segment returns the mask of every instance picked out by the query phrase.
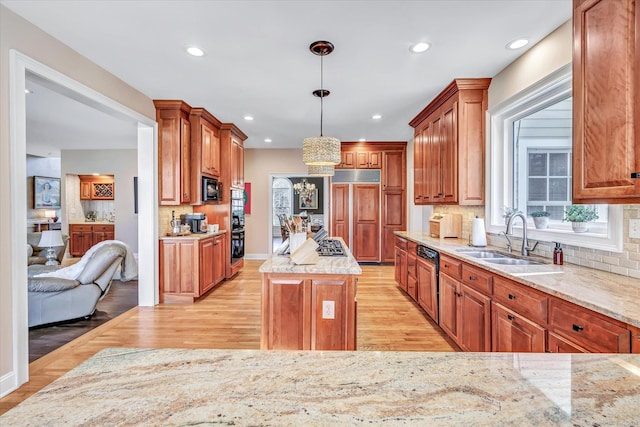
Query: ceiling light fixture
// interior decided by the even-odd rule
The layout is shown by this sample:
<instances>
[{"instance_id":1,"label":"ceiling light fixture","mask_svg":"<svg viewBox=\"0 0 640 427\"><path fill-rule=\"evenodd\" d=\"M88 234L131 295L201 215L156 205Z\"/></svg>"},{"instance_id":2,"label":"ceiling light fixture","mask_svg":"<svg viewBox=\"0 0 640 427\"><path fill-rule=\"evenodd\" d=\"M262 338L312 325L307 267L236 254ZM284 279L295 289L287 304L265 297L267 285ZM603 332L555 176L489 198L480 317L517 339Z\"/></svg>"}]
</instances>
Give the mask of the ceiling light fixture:
<instances>
[{"instance_id":1,"label":"ceiling light fixture","mask_svg":"<svg viewBox=\"0 0 640 427\"><path fill-rule=\"evenodd\" d=\"M334 48L333 44L327 41L316 41L310 45L310 49L313 54L320 56L321 60L321 89L313 91L313 96L320 97L321 103L320 126L320 137L305 138L303 142L303 162L308 165L316 165L321 166L336 165L341 162L341 143L339 139L332 137L323 136L323 99L331 93L323 88L323 57L333 52Z\"/></svg>"},{"instance_id":2,"label":"ceiling light fixture","mask_svg":"<svg viewBox=\"0 0 640 427\"><path fill-rule=\"evenodd\" d=\"M382 115L380 114L375 114L370 117L375 120L380 120L382 117Z\"/></svg>"},{"instance_id":3,"label":"ceiling light fixture","mask_svg":"<svg viewBox=\"0 0 640 427\"><path fill-rule=\"evenodd\" d=\"M357 141L362 142L366 142L366 138L361 138Z\"/></svg>"},{"instance_id":4,"label":"ceiling light fixture","mask_svg":"<svg viewBox=\"0 0 640 427\"><path fill-rule=\"evenodd\" d=\"M428 42L419 42L410 46L410 51L414 53L422 53L428 50L431 46Z\"/></svg>"},{"instance_id":5,"label":"ceiling light fixture","mask_svg":"<svg viewBox=\"0 0 640 427\"><path fill-rule=\"evenodd\" d=\"M308 165L308 174L311 176L334 176L335 172L335 167L332 165Z\"/></svg>"},{"instance_id":6,"label":"ceiling light fixture","mask_svg":"<svg viewBox=\"0 0 640 427\"><path fill-rule=\"evenodd\" d=\"M186 50L189 54L196 57L200 57L204 56L204 51L201 49L195 46L188 46Z\"/></svg>"},{"instance_id":7,"label":"ceiling light fixture","mask_svg":"<svg viewBox=\"0 0 640 427\"><path fill-rule=\"evenodd\" d=\"M521 38L510 42L507 44L507 48L513 50L518 49L525 46L529 43L528 39Z\"/></svg>"},{"instance_id":8,"label":"ceiling light fixture","mask_svg":"<svg viewBox=\"0 0 640 427\"><path fill-rule=\"evenodd\" d=\"M254 119L254 117L249 115L245 115L244 118L245 121L253 121Z\"/></svg>"},{"instance_id":9,"label":"ceiling light fixture","mask_svg":"<svg viewBox=\"0 0 640 427\"><path fill-rule=\"evenodd\" d=\"M266 143L271 143L272 141L272 139L270 138L265 138L264 141Z\"/></svg>"}]
</instances>

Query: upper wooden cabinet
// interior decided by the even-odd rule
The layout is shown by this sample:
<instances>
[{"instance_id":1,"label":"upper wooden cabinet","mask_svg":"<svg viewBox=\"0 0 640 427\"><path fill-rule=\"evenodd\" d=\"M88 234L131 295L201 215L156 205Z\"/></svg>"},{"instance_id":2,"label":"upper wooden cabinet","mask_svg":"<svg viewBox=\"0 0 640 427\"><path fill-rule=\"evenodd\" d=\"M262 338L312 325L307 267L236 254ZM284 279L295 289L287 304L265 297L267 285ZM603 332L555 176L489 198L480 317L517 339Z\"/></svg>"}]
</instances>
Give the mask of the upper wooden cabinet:
<instances>
[{"instance_id":1,"label":"upper wooden cabinet","mask_svg":"<svg viewBox=\"0 0 640 427\"><path fill-rule=\"evenodd\" d=\"M381 169L382 165L382 153L379 151L342 151L341 158L341 163L335 166L336 169Z\"/></svg>"},{"instance_id":2,"label":"upper wooden cabinet","mask_svg":"<svg viewBox=\"0 0 640 427\"><path fill-rule=\"evenodd\" d=\"M79 175L80 181L80 200L114 200L115 196L114 177L111 175L101 175L97 176L89 175Z\"/></svg>"},{"instance_id":3,"label":"upper wooden cabinet","mask_svg":"<svg viewBox=\"0 0 640 427\"><path fill-rule=\"evenodd\" d=\"M192 155L193 165L199 168L195 176L202 175L216 177L220 176L221 157L220 152L220 129L221 123L212 115L206 110L202 108L193 108L190 115L192 142ZM198 191L202 190L198 186Z\"/></svg>"},{"instance_id":4,"label":"upper wooden cabinet","mask_svg":"<svg viewBox=\"0 0 640 427\"><path fill-rule=\"evenodd\" d=\"M191 146L191 131L189 119L191 107L183 101L171 100L153 100L156 108L156 120L158 124L158 149L159 171L158 196L160 205L178 205L194 201L192 173Z\"/></svg>"},{"instance_id":5,"label":"upper wooden cabinet","mask_svg":"<svg viewBox=\"0 0 640 427\"><path fill-rule=\"evenodd\" d=\"M243 144L247 137L242 131L233 124L224 123L221 127L220 154L223 167L222 173L219 179L224 183L229 183L230 188L240 190L244 190L244 148ZM226 187L222 189L226 192Z\"/></svg>"},{"instance_id":6,"label":"upper wooden cabinet","mask_svg":"<svg viewBox=\"0 0 640 427\"><path fill-rule=\"evenodd\" d=\"M434 204L483 205L484 201L485 114L487 107L487 91L491 78L479 79L456 79L445 89L409 123L414 129L414 203L419 205Z\"/></svg>"},{"instance_id":7,"label":"upper wooden cabinet","mask_svg":"<svg viewBox=\"0 0 640 427\"><path fill-rule=\"evenodd\" d=\"M573 25L574 34L573 71L573 115L573 203L640 203L640 178L634 178L640 171L640 132L635 125L640 122L640 110L637 105L640 94L640 64L638 52L640 48L640 3L632 0L574 0Z\"/></svg>"}]
</instances>

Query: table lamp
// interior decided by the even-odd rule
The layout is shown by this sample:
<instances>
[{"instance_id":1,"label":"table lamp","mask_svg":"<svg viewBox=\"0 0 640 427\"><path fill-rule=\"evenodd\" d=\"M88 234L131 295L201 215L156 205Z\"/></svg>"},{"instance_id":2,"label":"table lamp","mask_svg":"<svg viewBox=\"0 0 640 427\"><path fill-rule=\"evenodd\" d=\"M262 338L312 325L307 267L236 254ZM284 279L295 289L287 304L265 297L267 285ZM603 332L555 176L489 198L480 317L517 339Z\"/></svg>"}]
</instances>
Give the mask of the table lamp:
<instances>
[{"instance_id":1,"label":"table lamp","mask_svg":"<svg viewBox=\"0 0 640 427\"><path fill-rule=\"evenodd\" d=\"M59 264L56 258L56 254L53 247L62 246L64 245L62 238L61 231L59 230L47 230L42 232L41 238L38 246L48 248L46 254L47 261L44 265L57 265Z\"/></svg>"}]
</instances>

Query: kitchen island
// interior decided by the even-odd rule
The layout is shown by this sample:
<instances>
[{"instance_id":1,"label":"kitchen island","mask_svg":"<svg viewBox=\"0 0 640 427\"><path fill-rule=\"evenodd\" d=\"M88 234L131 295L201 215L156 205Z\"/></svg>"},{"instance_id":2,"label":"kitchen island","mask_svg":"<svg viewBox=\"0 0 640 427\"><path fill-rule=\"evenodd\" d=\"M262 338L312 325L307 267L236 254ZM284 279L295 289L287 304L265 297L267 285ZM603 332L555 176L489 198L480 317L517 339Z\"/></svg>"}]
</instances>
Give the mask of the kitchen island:
<instances>
[{"instance_id":1,"label":"kitchen island","mask_svg":"<svg viewBox=\"0 0 640 427\"><path fill-rule=\"evenodd\" d=\"M141 349L113 348L102 351L0 417L0 425L182 425L321 425L538 426L640 426L640 393L640 355L572 354L373 352L320 352L188 349Z\"/></svg>"},{"instance_id":2,"label":"kitchen island","mask_svg":"<svg viewBox=\"0 0 640 427\"><path fill-rule=\"evenodd\" d=\"M295 265L288 256L278 255L278 250L264 262L259 269L262 276L261 307L261 349L318 350L356 350L357 303L356 299L357 285L357 276L363 272L342 239L337 238L345 252L344 256L321 256L316 264L304 265Z\"/></svg>"}]
</instances>

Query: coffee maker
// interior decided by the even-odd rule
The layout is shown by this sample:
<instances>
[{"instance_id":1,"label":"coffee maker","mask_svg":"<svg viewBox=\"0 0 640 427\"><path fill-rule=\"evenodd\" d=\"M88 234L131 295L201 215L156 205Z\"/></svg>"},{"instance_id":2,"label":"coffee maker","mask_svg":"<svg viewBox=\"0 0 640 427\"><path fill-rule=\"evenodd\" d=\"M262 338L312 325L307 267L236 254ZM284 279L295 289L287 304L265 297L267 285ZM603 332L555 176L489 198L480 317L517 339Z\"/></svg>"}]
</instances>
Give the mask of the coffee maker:
<instances>
[{"instance_id":1,"label":"coffee maker","mask_svg":"<svg viewBox=\"0 0 640 427\"><path fill-rule=\"evenodd\" d=\"M202 213L194 213L192 214L183 214L180 216L182 224L186 224L189 225L192 233L207 233L207 221L206 214Z\"/></svg>"}]
</instances>

